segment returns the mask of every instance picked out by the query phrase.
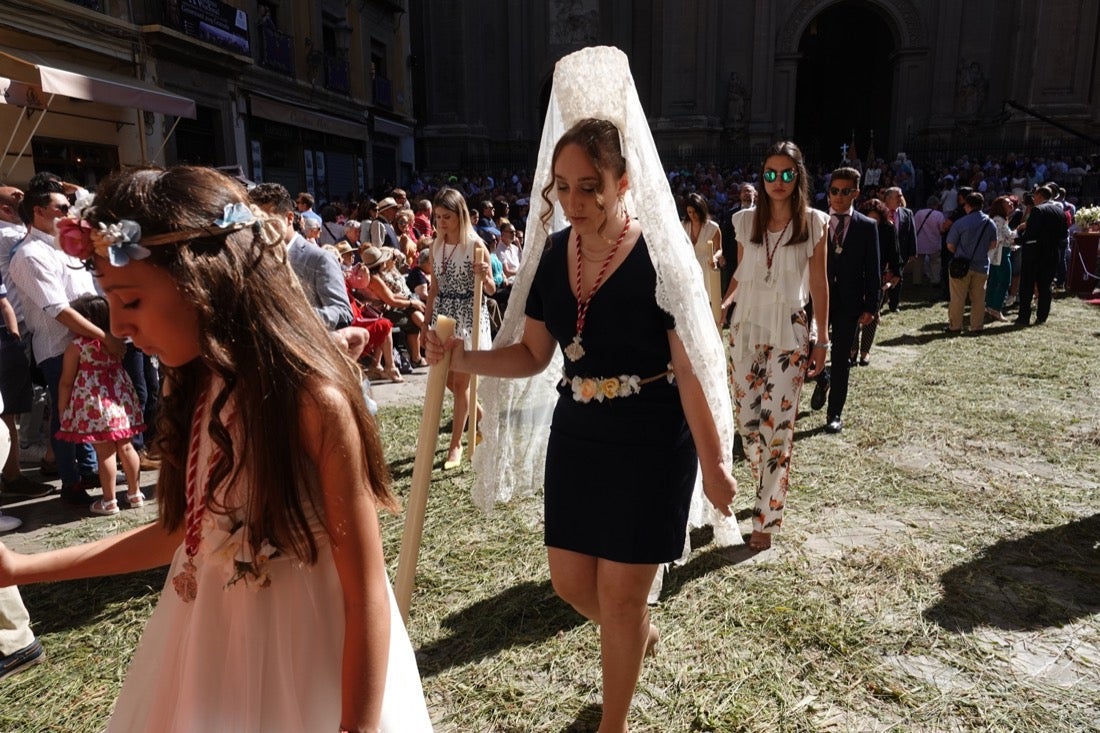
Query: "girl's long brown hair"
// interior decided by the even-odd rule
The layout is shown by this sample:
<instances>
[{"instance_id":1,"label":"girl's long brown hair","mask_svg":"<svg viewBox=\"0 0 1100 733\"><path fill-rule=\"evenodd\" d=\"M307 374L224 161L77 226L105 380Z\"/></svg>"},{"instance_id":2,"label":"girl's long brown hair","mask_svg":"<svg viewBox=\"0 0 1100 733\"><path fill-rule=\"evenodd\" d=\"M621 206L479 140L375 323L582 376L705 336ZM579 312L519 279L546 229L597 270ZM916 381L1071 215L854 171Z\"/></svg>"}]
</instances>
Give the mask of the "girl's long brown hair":
<instances>
[{"instance_id":1,"label":"girl's long brown hair","mask_svg":"<svg viewBox=\"0 0 1100 733\"><path fill-rule=\"evenodd\" d=\"M806 210L810 199L808 174L801 151L793 141L781 141L773 144L764 155L763 162L774 156L786 156L794 162L796 170L796 183L790 199L792 219L792 232L787 244L795 244L806 241L809 235L808 219ZM771 201L767 194L766 184L761 180L762 190L757 198L750 241L755 244L761 244L771 216Z\"/></svg>"},{"instance_id":2,"label":"girl's long brown hair","mask_svg":"<svg viewBox=\"0 0 1100 733\"><path fill-rule=\"evenodd\" d=\"M167 270L198 312L201 357L179 368L165 368L167 387L157 419L157 446L163 459L157 486L161 525L169 532L180 528L185 519L187 456L191 424L200 394L216 375L223 383L214 396L212 413L203 428L221 451L205 488L206 505L215 511L224 510L213 493L224 480L248 480L251 485L243 511L254 544L266 539L308 563L317 561L317 545L309 524L310 508L330 527L334 518L324 516L316 466L305 456L300 428L301 404L324 387L335 388L352 409L354 422L331 428L357 432L363 451L343 458L360 462L378 503L396 509L377 428L364 403L358 368L340 351L304 298L285 259L283 243L264 244L258 225L226 235L193 239L178 245L152 246L147 262ZM227 204L249 202L238 183L213 169L183 166L164 170L143 170L119 173L103 182L97 190L94 208L87 215L93 224L130 218L140 224L144 236L207 227L222 215ZM234 429L222 422L221 411L232 396Z\"/></svg>"}]
</instances>

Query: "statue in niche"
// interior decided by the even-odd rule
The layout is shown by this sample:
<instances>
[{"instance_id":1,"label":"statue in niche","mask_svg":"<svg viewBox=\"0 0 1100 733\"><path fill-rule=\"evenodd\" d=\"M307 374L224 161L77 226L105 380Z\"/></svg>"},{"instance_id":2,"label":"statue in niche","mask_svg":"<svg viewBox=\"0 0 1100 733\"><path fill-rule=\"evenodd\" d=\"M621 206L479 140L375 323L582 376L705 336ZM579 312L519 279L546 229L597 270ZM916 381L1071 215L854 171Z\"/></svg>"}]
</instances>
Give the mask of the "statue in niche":
<instances>
[{"instance_id":1,"label":"statue in niche","mask_svg":"<svg viewBox=\"0 0 1100 733\"><path fill-rule=\"evenodd\" d=\"M549 38L551 44L570 46L583 46L595 44L597 40L597 31L599 27L599 19L598 0L551 0L550 7L551 24Z\"/></svg>"},{"instance_id":2,"label":"statue in niche","mask_svg":"<svg viewBox=\"0 0 1100 733\"><path fill-rule=\"evenodd\" d=\"M977 118L984 108L988 96L989 84L981 65L978 61L972 61L968 63L964 60L960 65L957 76L956 101L956 108L963 118Z\"/></svg>"},{"instance_id":3,"label":"statue in niche","mask_svg":"<svg viewBox=\"0 0 1100 733\"><path fill-rule=\"evenodd\" d=\"M726 127L737 129L745 128L746 123L747 102L751 97L738 72L734 71L729 74L727 83L725 119Z\"/></svg>"}]
</instances>

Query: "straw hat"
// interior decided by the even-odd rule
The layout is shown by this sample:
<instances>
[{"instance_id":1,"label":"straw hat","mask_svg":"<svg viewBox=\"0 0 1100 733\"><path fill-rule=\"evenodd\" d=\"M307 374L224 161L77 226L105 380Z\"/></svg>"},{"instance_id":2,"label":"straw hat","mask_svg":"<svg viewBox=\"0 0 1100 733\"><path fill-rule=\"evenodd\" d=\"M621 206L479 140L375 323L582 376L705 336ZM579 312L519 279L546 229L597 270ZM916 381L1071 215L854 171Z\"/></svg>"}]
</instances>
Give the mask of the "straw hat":
<instances>
[{"instance_id":1,"label":"straw hat","mask_svg":"<svg viewBox=\"0 0 1100 733\"><path fill-rule=\"evenodd\" d=\"M347 241L345 240L340 242L336 245L336 249L341 256L352 253L356 249Z\"/></svg>"},{"instance_id":2,"label":"straw hat","mask_svg":"<svg viewBox=\"0 0 1100 733\"><path fill-rule=\"evenodd\" d=\"M389 247L380 248L373 245L367 245L360 248L360 256L363 264L369 268L372 269L380 266L392 258L394 253L393 249Z\"/></svg>"}]
</instances>

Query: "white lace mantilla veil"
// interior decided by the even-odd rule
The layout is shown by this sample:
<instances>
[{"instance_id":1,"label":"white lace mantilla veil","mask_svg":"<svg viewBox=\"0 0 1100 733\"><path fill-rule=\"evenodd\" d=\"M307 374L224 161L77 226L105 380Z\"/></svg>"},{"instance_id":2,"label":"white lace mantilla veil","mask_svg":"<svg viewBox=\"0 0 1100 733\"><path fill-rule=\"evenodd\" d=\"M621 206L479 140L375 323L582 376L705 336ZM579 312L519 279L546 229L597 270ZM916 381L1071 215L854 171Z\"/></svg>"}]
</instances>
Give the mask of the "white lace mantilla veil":
<instances>
[{"instance_id":1,"label":"white lace mantilla veil","mask_svg":"<svg viewBox=\"0 0 1100 733\"><path fill-rule=\"evenodd\" d=\"M626 195L626 210L639 221L656 274L656 302L675 318L675 328L695 368L718 429L723 457L731 457L734 430L724 348L705 294L699 266L676 211L675 203L624 53L614 47L589 47L566 56L557 63L531 193L524 251L504 319L493 345L498 348L520 341L525 321L524 307L548 237L541 218L547 207L540 192L552 179L552 152L560 136L580 119L597 118L613 122L620 132L629 185ZM556 349L550 365L543 373L527 379L482 378L477 395L485 406L482 430L485 440L475 453L473 463L476 473L472 500L485 512L497 502L535 493L543 486L547 442L562 368L561 352ZM704 497L698 477L688 526L713 525L716 544L727 545L743 543L736 521L721 515ZM558 231L568 224L553 193L550 231Z\"/></svg>"}]
</instances>

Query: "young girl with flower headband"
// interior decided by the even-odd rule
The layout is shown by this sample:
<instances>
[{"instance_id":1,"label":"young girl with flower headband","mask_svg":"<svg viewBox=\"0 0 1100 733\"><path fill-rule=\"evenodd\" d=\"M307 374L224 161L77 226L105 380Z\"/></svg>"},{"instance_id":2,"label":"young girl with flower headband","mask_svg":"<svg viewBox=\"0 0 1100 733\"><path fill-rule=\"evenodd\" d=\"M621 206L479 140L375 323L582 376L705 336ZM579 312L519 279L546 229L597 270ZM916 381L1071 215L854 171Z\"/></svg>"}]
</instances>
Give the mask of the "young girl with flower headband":
<instances>
[{"instance_id":1,"label":"young girl with flower headband","mask_svg":"<svg viewBox=\"0 0 1100 733\"><path fill-rule=\"evenodd\" d=\"M410 733L431 730L411 646L392 597L382 556L377 507L395 507L375 423L367 414L357 370L326 333L286 266L281 221L248 207L243 190L231 179L209 168L181 167L120 173L105 181L61 245L92 267L111 305L111 331L158 358L166 373L158 441L163 461L157 487L160 515L157 523L85 545L36 555L19 555L0 545L0 586L122 573L170 564L168 580L139 645L107 731L375 731Z\"/></svg>"},{"instance_id":2,"label":"young girl with flower headband","mask_svg":"<svg viewBox=\"0 0 1100 733\"><path fill-rule=\"evenodd\" d=\"M131 441L133 436L146 430L136 391L119 358L108 351L99 340L74 334L74 338L64 353L59 388L58 408L60 419L59 439L79 443L92 443L97 458L103 496L90 506L92 514L113 515L120 512L116 495L116 456L122 465L127 483L126 503L134 509L144 505L144 497L140 488L140 458ZM86 294L69 304L75 311L105 332L110 331L108 302L102 296Z\"/></svg>"}]
</instances>

